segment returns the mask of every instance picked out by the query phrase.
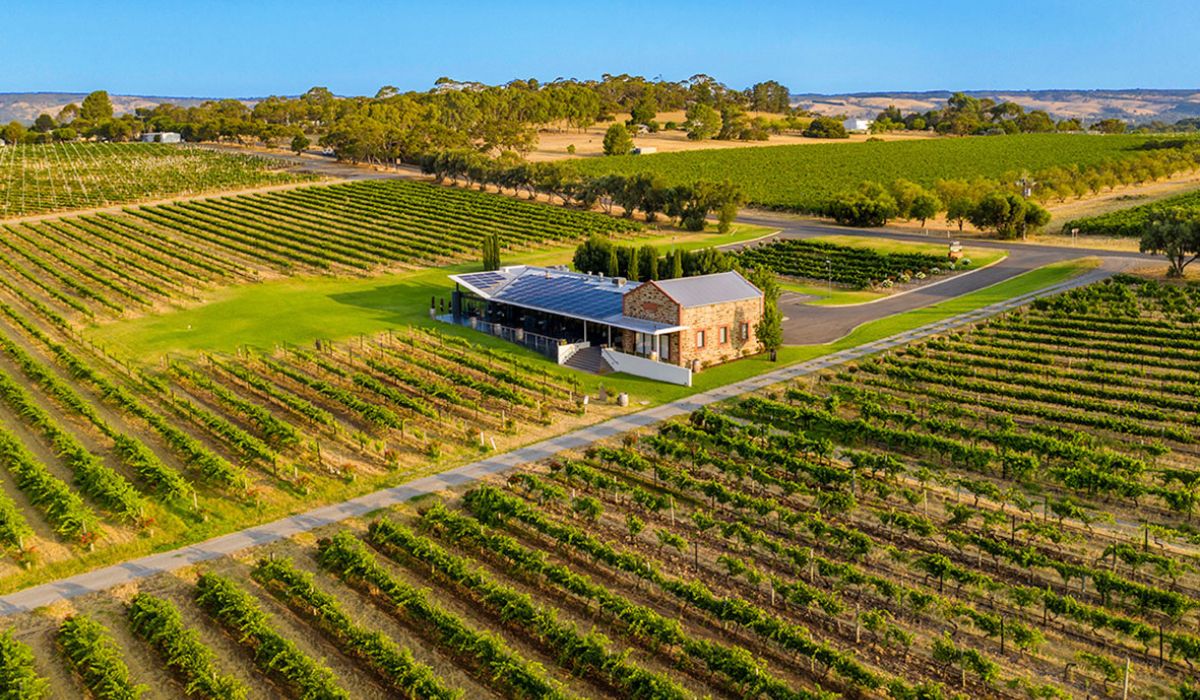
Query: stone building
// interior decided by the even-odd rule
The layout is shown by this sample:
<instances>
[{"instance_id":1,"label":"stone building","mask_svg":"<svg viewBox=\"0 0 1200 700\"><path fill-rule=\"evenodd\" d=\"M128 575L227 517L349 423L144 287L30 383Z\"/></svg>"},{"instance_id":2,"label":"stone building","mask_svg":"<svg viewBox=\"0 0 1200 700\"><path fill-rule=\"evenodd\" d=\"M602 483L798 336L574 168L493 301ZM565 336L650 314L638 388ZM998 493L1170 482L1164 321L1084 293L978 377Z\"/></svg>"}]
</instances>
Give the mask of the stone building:
<instances>
[{"instance_id":1,"label":"stone building","mask_svg":"<svg viewBox=\"0 0 1200 700\"><path fill-rule=\"evenodd\" d=\"M676 326L679 330L660 336L657 347L651 347L648 339L637 333L626 333L623 337L623 351L696 370L758 352L759 348L755 329L763 315L764 295L738 272L732 271L717 274L642 283L623 297L624 315Z\"/></svg>"},{"instance_id":2,"label":"stone building","mask_svg":"<svg viewBox=\"0 0 1200 700\"><path fill-rule=\"evenodd\" d=\"M763 314L764 294L737 272L642 283L554 268L511 265L496 271L450 275L456 284L447 321L460 322L534 348L562 363L594 371L614 370L690 385L691 372L760 351L755 329Z\"/></svg>"}]
</instances>

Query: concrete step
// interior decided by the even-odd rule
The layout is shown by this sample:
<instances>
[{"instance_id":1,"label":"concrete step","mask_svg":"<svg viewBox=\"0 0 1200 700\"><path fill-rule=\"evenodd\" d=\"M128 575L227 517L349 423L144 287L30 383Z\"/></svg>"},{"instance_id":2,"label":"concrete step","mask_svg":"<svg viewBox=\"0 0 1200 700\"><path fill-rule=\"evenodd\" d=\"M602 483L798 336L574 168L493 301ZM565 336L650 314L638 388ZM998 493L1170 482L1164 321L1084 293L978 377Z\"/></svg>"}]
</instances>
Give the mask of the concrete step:
<instances>
[{"instance_id":1,"label":"concrete step","mask_svg":"<svg viewBox=\"0 0 1200 700\"><path fill-rule=\"evenodd\" d=\"M610 366L604 361L600 347L592 346L578 351L567 360L564 365L582 371L594 374L606 374L612 371Z\"/></svg>"}]
</instances>

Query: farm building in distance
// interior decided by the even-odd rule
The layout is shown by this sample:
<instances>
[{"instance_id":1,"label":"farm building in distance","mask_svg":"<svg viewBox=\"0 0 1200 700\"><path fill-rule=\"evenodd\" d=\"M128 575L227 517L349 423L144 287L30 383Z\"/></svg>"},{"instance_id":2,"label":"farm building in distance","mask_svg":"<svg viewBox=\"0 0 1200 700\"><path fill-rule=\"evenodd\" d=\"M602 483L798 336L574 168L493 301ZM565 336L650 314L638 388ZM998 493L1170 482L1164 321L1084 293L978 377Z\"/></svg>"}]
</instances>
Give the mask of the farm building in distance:
<instances>
[{"instance_id":1,"label":"farm building in distance","mask_svg":"<svg viewBox=\"0 0 1200 700\"><path fill-rule=\"evenodd\" d=\"M145 132L141 134L141 141L149 143L180 143L182 140L181 134L177 132Z\"/></svg>"},{"instance_id":2,"label":"farm building in distance","mask_svg":"<svg viewBox=\"0 0 1200 700\"><path fill-rule=\"evenodd\" d=\"M859 118L847 118L842 123L846 131L851 132L864 132L869 130L873 122L871 119Z\"/></svg>"},{"instance_id":3,"label":"farm building in distance","mask_svg":"<svg viewBox=\"0 0 1200 700\"><path fill-rule=\"evenodd\" d=\"M593 370L614 370L674 383L690 384L692 372L759 351L755 328L763 316L764 294L737 272L641 283L618 278L572 272L562 268L511 266L496 271L450 275L457 285L451 301L451 319L532 347L562 363Z\"/></svg>"}]
</instances>

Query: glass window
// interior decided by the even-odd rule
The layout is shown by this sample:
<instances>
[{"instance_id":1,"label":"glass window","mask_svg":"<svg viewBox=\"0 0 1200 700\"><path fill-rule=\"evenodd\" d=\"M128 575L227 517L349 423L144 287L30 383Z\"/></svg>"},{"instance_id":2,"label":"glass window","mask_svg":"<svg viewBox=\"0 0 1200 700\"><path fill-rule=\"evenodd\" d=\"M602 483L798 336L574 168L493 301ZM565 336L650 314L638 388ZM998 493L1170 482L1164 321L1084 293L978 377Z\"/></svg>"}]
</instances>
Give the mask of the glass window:
<instances>
[{"instance_id":1,"label":"glass window","mask_svg":"<svg viewBox=\"0 0 1200 700\"><path fill-rule=\"evenodd\" d=\"M741 340L745 341L749 339L749 323L742 322L740 331L741 333Z\"/></svg>"},{"instance_id":2,"label":"glass window","mask_svg":"<svg viewBox=\"0 0 1200 700\"><path fill-rule=\"evenodd\" d=\"M705 345L705 331L699 330L696 334L696 348L703 348Z\"/></svg>"},{"instance_id":3,"label":"glass window","mask_svg":"<svg viewBox=\"0 0 1200 700\"><path fill-rule=\"evenodd\" d=\"M722 326L719 331L719 340L720 344L727 344L729 339L728 336L728 327Z\"/></svg>"}]
</instances>

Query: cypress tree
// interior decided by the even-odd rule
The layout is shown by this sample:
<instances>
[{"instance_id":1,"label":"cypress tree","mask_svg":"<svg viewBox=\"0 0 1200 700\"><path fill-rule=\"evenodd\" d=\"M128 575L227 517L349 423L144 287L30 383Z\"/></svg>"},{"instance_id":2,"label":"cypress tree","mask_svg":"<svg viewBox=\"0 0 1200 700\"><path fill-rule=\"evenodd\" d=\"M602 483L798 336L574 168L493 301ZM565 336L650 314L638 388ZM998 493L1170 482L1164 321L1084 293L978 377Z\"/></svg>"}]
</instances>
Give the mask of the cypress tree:
<instances>
[{"instance_id":1,"label":"cypress tree","mask_svg":"<svg viewBox=\"0 0 1200 700\"><path fill-rule=\"evenodd\" d=\"M620 275L619 262L616 246L611 246L609 251L606 274L611 277L616 277Z\"/></svg>"},{"instance_id":2,"label":"cypress tree","mask_svg":"<svg viewBox=\"0 0 1200 700\"><path fill-rule=\"evenodd\" d=\"M484 270L490 271L499 269L501 265L500 254L500 242L497 234L490 234L482 239L482 260Z\"/></svg>"},{"instance_id":3,"label":"cypress tree","mask_svg":"<svg viewBox=\"0 0 1200 700\"><path fill-rule=\"evenodd\" d=\"M649 281L657 280L659 277L659 258L657 250L653 245L647 244L641 248L640 254L641 258L639 267L644 268L643 275Z\"/></svg>"},{"instance_id":4,"label":"cypress tree","mask_svg":"<svg viewBox=\"0 0 1200 700\"><path fill-rule=\"evenodd\" d=\"M672 263L671 278L677 279L683 277L683 251L678 248L674 250L672 258Z\"/></svg>"},{"instance_id":5,"label":"cypress tree","mask_svg":"<svg viewBox=\"0 0 1200 700\"><path fill-rule=\"evenodd\" d=\"M640 281L639 256L638 250L631 246L628 250L628 263L626 272L626 276L629 280L636 281Z\"/></svg>"}]
</instances>

